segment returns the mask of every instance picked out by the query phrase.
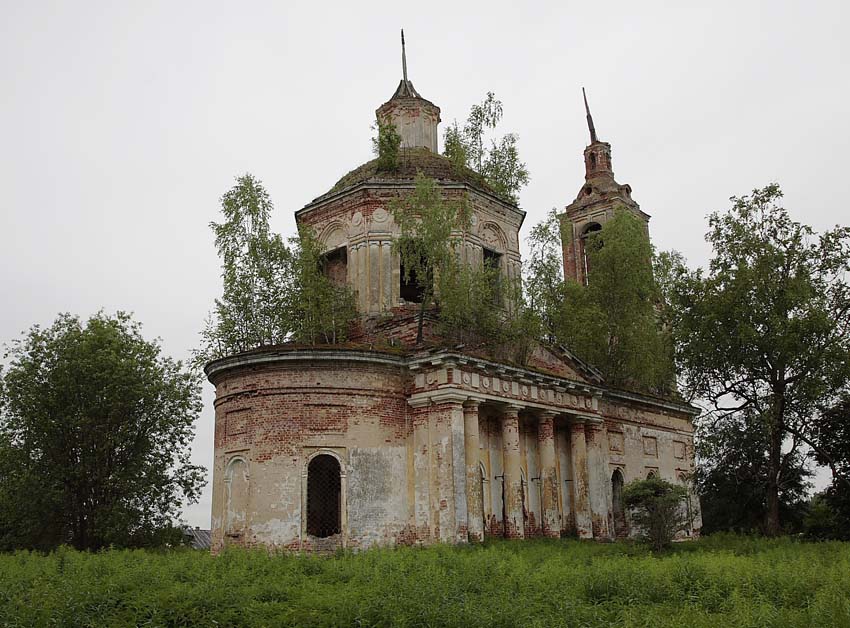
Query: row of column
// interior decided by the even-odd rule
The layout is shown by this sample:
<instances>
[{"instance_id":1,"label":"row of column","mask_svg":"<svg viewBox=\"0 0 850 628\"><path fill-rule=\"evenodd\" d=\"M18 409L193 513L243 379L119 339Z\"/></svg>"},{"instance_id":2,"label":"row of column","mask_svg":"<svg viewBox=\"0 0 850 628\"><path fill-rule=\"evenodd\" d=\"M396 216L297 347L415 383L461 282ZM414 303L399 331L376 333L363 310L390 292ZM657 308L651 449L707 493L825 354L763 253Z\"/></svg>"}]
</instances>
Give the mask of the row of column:
<instances>
[{"instance_id":1,"label":"row of column","mask_svg":"<svg viewBox=\"0 0 850 628\"><path fill-rule=\"evenodd\" d=\"M610 538L609 509L607 495L607 458L604 444L603 421L598 419L574 418L570 422L570 453L573 481L573 509L577 534L581 538ZM519 431L519 406L506 406L501 417L501 426L505 499L503 524L506 536L513 538L525 537L522 495L521 457ZM463 405L463 425L466 478L465 504L467 512L465 517L469 539L473 541L483 540L484 530L479 462L480 448L478 402L472 401ZM537 434L542 490L542 528L545 536L560 537L561 526L559 514L554 422L556 412L539 413Z\"/></svg>"}]
</instances>

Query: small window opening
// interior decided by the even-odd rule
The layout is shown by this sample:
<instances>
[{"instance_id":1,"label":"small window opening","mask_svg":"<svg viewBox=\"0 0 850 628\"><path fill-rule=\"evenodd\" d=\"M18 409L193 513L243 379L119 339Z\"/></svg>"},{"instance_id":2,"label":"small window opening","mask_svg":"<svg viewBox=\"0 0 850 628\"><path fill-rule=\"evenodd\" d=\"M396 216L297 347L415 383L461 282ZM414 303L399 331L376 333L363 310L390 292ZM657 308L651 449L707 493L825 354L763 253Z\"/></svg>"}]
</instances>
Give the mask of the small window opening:
<instances>
[{"instance_id":1,"label":"small window opening","mask_svg":"<svg viewBox=\"0 0 850 628\"><path fill-rule=\"evenodd\" d=\"M338 286L344 286L347 282L347 251L346 247L340 247L323 255L320 260L321 269L324 275L334 284Z\"/></svg>"},{"instance_id":2,"label":"small window opening","mask_svg":"<svg viewBox=\"0 0 850 628\"><path fill-rule=\"evenodd\" d=\"M338 461L332 455L322 454L313 458L308 465L307 496L307 533L315 537L324 538L341 533L341 473Z\"/></svg>"},{"instance_id":3,"label":"small window opening","mask_svg":"<svg viewBox=\"0 0 850 628\"><path fill-rule=\"evenodd\" d=\"M590 167L591 169L595 169L597 165L597 158L595 153L590 153L589 157Z\"/></svg>"}]
</instances>

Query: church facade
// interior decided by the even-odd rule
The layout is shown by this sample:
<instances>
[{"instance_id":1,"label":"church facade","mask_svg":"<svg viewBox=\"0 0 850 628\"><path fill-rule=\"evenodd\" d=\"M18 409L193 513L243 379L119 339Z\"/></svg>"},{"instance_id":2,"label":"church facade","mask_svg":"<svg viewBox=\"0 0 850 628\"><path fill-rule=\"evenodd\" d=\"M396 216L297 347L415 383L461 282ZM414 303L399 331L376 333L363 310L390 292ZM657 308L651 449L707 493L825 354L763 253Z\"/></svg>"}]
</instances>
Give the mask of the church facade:
<instances>
[{"instance_id":1,"label":"church facade","mask_svg":"<svg viewBox=\"0 0 850 628\"><path fill-rule=\"evenodd\" d=\"M312 228L325 248L325 272L354 289L363 325L358 339L345 345L321 347L283 346L230 356L207 364L206 375L216 387L212 530L213 552L230 545L316 550L437 542L467 543L493 536L516 538L570 535L608 541L631 533L620 495L625 482L653 475L686 485L693 470L693 407L678 400L653 397L608 387L599 373L563 349L537 345L524 366L496 361L436 342L415 345L417 296L391 247L398 232L387 204L410 191L417 171L436 179L445 197L466 196L472 210L472 227L459 254L468 261L494 263L505 277L520 276L519 232L525 213L494 194L476 173L460 170L436 152L440 109L417 93L405 74L392 98L376 111L380 119L393 122L403 139L399 168L382 173L373 160L347 174L329 191L295 213L298 223ZM609 144L599 141L588 112L592 143L585 149L586 183L564 213L564 273L583 282L586 277L585 236L603 226L618 204L649 220L631 198L631 188L614 182ZM683 505L691 515L687 536L699 535L699 504L694 496Z\"/></svg>"}]
</instances>

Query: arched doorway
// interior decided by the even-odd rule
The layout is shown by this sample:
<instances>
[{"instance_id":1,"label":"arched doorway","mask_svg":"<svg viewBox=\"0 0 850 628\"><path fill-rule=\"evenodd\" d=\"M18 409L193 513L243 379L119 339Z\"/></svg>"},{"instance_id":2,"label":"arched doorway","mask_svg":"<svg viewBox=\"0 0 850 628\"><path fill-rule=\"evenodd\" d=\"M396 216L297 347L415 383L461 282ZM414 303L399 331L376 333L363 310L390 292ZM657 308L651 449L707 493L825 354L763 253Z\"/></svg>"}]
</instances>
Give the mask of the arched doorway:
<instances>
[{"instance_id":1,"label":"arched doorway","mask_svg":"<svg viewBox=\"0 0 850 628\"><path fill-rule=\"evenodd\" d=\"M625 514L623 495L624 478L620 469L615 469L612 475L611 481L612 485L612 504L615 535L619 537L627 536L628 530Z\"/></svg>"},{"instance_id":2,"label":"arched doorway","mask_svg":"<svg viewBox=\"0 0 850 628\"><path fill-rule=\"evenodd\" d=\"M335 457L327 454L320 454L311 459L308 466L307 491L307 533L318 538L325 538L341 533L341 471L339 463Z\"/></svg>"}]
</instances>

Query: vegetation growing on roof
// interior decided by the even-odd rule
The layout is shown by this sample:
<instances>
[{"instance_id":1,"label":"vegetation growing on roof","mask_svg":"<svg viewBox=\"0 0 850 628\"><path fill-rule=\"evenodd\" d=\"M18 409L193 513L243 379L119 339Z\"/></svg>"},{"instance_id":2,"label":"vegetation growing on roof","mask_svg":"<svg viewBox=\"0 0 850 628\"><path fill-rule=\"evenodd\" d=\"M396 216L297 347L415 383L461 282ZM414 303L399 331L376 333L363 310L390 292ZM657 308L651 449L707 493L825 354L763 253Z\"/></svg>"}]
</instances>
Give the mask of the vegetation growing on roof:
<instances>
[{"instance_id":1,"label":"vegetation growing on roof","mask_svg":"<svg viewBox=\"0 0 850 628\"><path fill-rule=\"evenodd\" d=\"M281 236L270 231L268 221L273 207L270 197L259 180L246 173L221 199L224 222L211 224L222 263L223 295L217 300L201 334L203 342L194 359L199 365L216 358L289 341L313 344L344 342L355 313L354 296L348 287L335 285L321 270L322 250L309 228L301 228L298 237L290 238L288 247Z\"/></svg>"},{"instance_id":2,"label":"vegetation growing on roof","mask_svg":"<svg viewBox=\"0 0 850 628\"><path fill-rule=\"evenodd\" d=\"M375 125L377 132L377 137L372 137L373 147L373 151L377 157L377 169L381 171L393 171L398 168L399 160L399 152L402 139L395 126L392 122L378 118Z\"/></svg>"},{"instance_id":3,"label":"vegetation growing on roof","mask_svg":"<svg viewBox=\"0 0 850 628\"><path fill-rule=\"evenodd\" d=\"M503 105L495 96L493 92L488 92L482 103L473 105L465 124L461 128L456 120L446 130L444 136L444 153L458 170L469 166L482 175L495 193L513 204L517 204L519 191L529 182L529 174L526 164L520 160L517 147L518 135L510 133L498 138L487 138L488 131L494 131L503 115Z\"/></svg>"},{"instance_id":4,"label":"vegetation growing on roof","mask_svg":"<svg viewBox=\"0 0 850 628\"><path fill-rule=\"evenodd\" d=\"M333 194L362 183L394 181L412 181L419 171L441 183L462 183L491 194L495 193L483 176L468 168L456 168L447 157L433 153L426 148L400 148L396 169L382 169L380 160L376 158L356 168L345 175L335 184L327 194Z\"/></svg>"}]
</instances>

